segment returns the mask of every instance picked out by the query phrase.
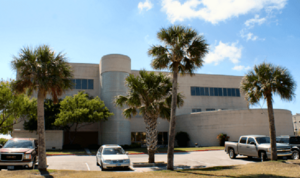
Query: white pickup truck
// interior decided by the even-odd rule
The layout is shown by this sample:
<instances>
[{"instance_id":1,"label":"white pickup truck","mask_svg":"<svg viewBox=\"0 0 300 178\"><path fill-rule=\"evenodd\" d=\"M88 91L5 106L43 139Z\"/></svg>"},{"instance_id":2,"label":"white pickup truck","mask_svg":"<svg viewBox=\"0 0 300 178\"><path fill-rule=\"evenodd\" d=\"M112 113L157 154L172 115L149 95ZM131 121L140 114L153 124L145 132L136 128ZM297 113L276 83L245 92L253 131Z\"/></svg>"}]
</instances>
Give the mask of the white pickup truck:
<instances>
[{"instance_id":1,"label":"white pickup truck","mask_svg":"<svg viewBox=\"0 0 300 178\"><path fill-rule=\"evenodd\" d=\"M230 155L228 156L232 159L236 158L237 155L241 155L248 156L249 158L253 157L257 157L261 159L263 161L271 158L271 154L270 137L263 135L245 135L240 137L238 142L226 141L225 144L225 152ZM277 150L277 156L280 157L288 157L292 155L291 146L290 146L286 144L278 143L276 144Z\"/></svg>"}]
</instances>

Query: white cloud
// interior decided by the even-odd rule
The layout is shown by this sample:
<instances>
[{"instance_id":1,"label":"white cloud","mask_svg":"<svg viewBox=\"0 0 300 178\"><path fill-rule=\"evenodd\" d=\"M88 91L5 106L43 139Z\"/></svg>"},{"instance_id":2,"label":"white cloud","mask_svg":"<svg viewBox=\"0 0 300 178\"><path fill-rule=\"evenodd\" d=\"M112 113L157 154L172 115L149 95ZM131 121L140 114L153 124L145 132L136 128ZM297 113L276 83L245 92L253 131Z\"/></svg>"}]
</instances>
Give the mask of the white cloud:
<instances>
[{"instance_id":1,"label":"white cloud","mask_svg":"<svg viewBox=\"0 0 300 178\"><path fill-rule=\"evenodd\" d=\"M149 1L151 0L147 0L144 2L139 2L138 7L140 11L140 12L144 10L142 9L146 9L146 11L150 10L153 6L153 4Z\"/></svg>"},{"instance_id":2,"label":"white cloud","mask_svg":"<svg viewBox=\"0 0 300 178\"><path fill-rule=\"evenodd\" d=\"M239 71L245 70L248 70L252 68L249 66L246 67L242 65L238 65L236 66L235 66L231 69Z\"/></svg>"},{"instance_id":3,"label":"white cloud","mask_svg":"<svg viewBox=\"0 0 300 178\"><path fill-rule=\"evenodd\" d=\"M182 3L178 0L162 0L162 11L166 12L169 20L173 23L177 21L182 21L186 19L196 18L203 19L214 24L225 20L233 17L237 17L240 15L246 14L253 11L258 11L264 9L268 12L272 12L274 9L278 10L283 9L285 5L287 0L187 0Z\"/></svg>"},{"instance_id":4,"label":"white cloud","mask_svg":"<svg viewBox=\"0 0 300 178\"><path fill-rule=\"evenodd\" d=\"M233 64L239 63L239 59L241 58L242 52L242 47L237 47L237 43L230 43L232 44L226 43L222 43L222 41L219 42L219 43L213 50L209 52L205 58L205 62L209 64L209 63L213 63L217 66L220 62L226 60L224 59L229 59Z\"/></svg>"},{"instance_id":5,"label":"white cloud","mask_svg":"<svg viewBox=\"0 0 300 178\"><path fill-rule=\"evenodd\" d=\"M240 33L242 38L246 38L247 42L249 40L255 41L260 38L257 37L259 36L256 36L252 33L251 32L247 33L246 34L244 28L243 31L242 29Z\"/></svg>"},{"instance_id":6,"label":"white cloud","mask_svg":"<svg viewBox=\"0 0 300 178\"><path fill-rule=\"evenodd\" d=\"M250 28L254 27L256 23L257 24L260 25L264 23L266 20L266 18L259 18L259 15L254 15L256 16L252 19L247 20L245 23L246 26Z\"/></svg>"}]
</instances>

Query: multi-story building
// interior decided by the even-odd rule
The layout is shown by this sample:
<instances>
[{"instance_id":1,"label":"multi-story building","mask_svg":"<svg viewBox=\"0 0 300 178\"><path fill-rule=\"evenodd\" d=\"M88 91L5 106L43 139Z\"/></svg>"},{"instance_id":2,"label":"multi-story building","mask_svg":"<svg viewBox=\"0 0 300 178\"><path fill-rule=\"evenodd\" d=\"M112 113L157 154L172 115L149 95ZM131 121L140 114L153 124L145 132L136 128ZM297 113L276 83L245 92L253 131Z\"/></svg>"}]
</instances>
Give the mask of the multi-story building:
<instances>
[{"instance_id":1,"label":"multi-story building","mask_svg":"<svg viewBox=\"0 0 300 178\"><path fill-rule=\"evenodd\" d=\"M294 135L299 135L300 137L300 114L298 113L297 113L291 117L293 117L293 123L294 131Z\"/></svg>"},{"instance_id":2,"label":"multi-story building","mask_svg":"<svg viewBox=\"0 0 300 178\"><path fill-rule=\"evenodd\" d=\"M225 133L230 136L230 140L237 140L240 135L249 134L269 134L268 113L266 109L249 109L249 105L243 96L243 92L239 89L242 76L196 74L192 77L188 75L178 77L178 91L184 95L184 106L178 109L176 113L176 132L183 131L188 133L191 139L190 143L191 147L195 142L202 146L213 145L218 145L217 135L220 133ZM142 116L137 116L129 120L124 118L122 114L122 109L115 106L113 101L115 96L120 95L125 95L128 90L124 82L126 77L130 74L138 75L138 70L131 70L131 60L128 56L115 54L111 54L102 57L99 64L70 63L74 72L74 78L75 88L65 93L63 97L75 94L84 89L90 96L98 96L103 100L110 111L115 114L106 121L94 124L84 127L80 130L79 137L76 142L84 145L93 144L130 144L133 142L145 142L145 125ZM276 132L279 135L289 135L293 134L292 114L289 110L275 109L274 112L275 116ZM159 119L157 128L159 133L158 138L160 144L167 144L169 125L168 120ZM23 129L22 122L14 127L17 131ZM64 144L68 144L68 139L63 139ZM51 147L50 144L47 148Z\"/></svg>"}]
</instances>

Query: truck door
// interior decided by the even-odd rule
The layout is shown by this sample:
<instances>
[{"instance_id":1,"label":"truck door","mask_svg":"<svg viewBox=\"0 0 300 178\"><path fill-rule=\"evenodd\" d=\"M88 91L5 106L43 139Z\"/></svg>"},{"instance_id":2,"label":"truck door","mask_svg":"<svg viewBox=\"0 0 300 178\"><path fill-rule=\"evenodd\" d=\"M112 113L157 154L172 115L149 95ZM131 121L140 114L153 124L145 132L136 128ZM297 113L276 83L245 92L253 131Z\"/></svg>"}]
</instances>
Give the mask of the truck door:
<instances>
[{"instance_id":1,"label":"truck door","mask_svg":"<svg viewBox=\"0 0 300 178\"><path fill-rule=\"evenodd\" d=\"M246 149L246 145L247 137L241 137L238 144L238 150L239 154L244 155L246 155L246 151L247 153Z\"/></svg>"},{"instance_id":2,"label":"truck door","mask_svg":"<svg viewBox=\"0 0 300 178\"><path fill-rule=\"evenodd\" d=\"M257 157L258 153L256 147L256 145L252 144L249 143L253 142L251 143L256 143L254 139L254 138L249 137L247 141L246 148L246 154L244 155L250 156Z\"/></svg>"}]
</instances>

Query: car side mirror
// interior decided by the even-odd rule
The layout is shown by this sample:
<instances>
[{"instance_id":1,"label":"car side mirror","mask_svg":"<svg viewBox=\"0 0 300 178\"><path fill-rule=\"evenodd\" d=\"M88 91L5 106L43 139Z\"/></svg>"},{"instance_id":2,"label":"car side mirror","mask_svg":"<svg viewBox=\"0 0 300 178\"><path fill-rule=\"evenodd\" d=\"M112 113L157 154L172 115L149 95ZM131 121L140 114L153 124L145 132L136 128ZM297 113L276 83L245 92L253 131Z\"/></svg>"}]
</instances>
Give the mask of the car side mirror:
<instances>
[{"instance_id":1,"label":"car side mirror","mask_svg":"<svg viewBox=\"0 0 300 178\"><path fill-rule=\"evenodd\" d=\"M250 142L250 144L255 145L256 145L255 142Z\"/></svg>"},{"instance_id":2,"label":"car side mirror","mask_svg":"<svg viewBox=\"0 0 300 178\"><path fill-rule=\"evenodd\" d=\"M0 148L4 147L2 146L4 145L0 144Z\"/></svg>"}]
</instances>

